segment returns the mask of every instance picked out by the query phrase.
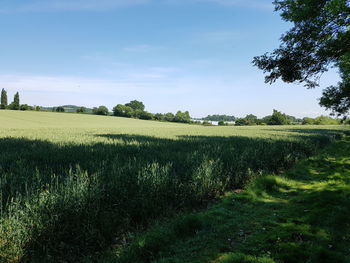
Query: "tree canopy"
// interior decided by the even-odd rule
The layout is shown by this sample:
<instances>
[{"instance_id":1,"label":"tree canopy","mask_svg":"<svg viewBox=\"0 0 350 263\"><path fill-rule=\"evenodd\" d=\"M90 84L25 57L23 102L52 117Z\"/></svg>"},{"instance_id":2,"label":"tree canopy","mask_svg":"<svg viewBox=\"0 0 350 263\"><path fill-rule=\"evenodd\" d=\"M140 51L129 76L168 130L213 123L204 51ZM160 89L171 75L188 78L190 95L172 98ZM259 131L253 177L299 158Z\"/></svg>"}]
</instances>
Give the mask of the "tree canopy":
<instances>
[{"instance_id":1,"label":"tree canopy","mask_svg":"<svg viewBox=\"0 0 350 263\"><path fill-rule=\"evenodd\" d=\"M105 106L99 106L98 108L94 107L93 110L93 114L98 115L108 115L109 113L108 108Z\"/></svg>"},{"instance_id":2,"label":"tree canopy","mask_svg":"<svg viewBox=\"0 0 350 263\"><path fill-rule=\"evenodd\" d=\"M294 24L292 28L281 37L281 45L271 53L267 53L259 57L255 57L253 61L254 65L263 70L267 75L264 80L268 83L272 83L279 79L289 83L295 82L304 83L306 87L311 88L319 86L319 80L322 74L328 70L332 66L338 67L342 81L337 85L326 88L320 101L321 105L340 115L346 115L350 109L350 82L349 78L350 70L350 2L347 0L277 0L274 2L276 11L280 11L283 19Z\"/></svg>"},{"instance_id":3,"label":"tree canopy","mask_svg":"<svg viewBox=\"0 0 350 263\"><path fill-rule=\"evenodd\" d=\"M19 110L20 108L20 99L19 94L17 91L15 95L14 94L14 99L13 101L9 106L10 109L15 110Z\"/></svg>"},{"instance_id":4,"label":"tree canopy","mask_svg":"<svg viewBox=\"0 0 350 263\"><path fill-rule=\"evenodd\" d=\"M135 100L131 101L130 102L125 104L125 106L131 107L132 109L136 111L137 110L144 111L145 109L145 104L144 106L143 102Z\"/></svg>"},{"instance_id":5,"label":"tree canopy","mask_svg":"<svg viewBox=\"0 0 350 263\"><path fill-rule=\"evenodd\" d=\"M6 90L4 89L2 89L1 94L1 95L0 109L6 109L7 105L8 105L7 94Z\"/></svg>"}]
</instances>

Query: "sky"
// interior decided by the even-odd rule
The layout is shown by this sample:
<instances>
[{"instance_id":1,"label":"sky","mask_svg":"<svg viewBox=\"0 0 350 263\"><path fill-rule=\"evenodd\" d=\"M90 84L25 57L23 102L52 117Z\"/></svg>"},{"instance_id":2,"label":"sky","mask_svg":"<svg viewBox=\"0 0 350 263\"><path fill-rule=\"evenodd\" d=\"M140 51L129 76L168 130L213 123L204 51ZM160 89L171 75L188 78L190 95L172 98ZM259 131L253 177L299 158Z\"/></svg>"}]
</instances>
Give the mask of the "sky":
<instances>
[{"instance_id":1,"label":"sky","mask_svg":"<svg viewBox=\"0 0 350 263\"><path fill-rule=\"evenodd\" d=\"M253 57L271 51L280 45L279 37L292 26L283 21L273 8L272 0L0 0L0 88L6 88L10 100L18 90L23 104L53 106L72 104L90 107L105 105L111 110L116 104L123 104L135 99L143 101L147 111L164 113L188 110L193 117L201 117L211 114L226 114L241 117L251 113L261 117L271 114L274 109L299 117L327 114L318 104L322 89L339 81L337 72L331 71L323 76L320 89L307 89L301 85L287 84L278 81L274 85L264 84L264 74L251 64Z\"/></svg>"}]
</instances>

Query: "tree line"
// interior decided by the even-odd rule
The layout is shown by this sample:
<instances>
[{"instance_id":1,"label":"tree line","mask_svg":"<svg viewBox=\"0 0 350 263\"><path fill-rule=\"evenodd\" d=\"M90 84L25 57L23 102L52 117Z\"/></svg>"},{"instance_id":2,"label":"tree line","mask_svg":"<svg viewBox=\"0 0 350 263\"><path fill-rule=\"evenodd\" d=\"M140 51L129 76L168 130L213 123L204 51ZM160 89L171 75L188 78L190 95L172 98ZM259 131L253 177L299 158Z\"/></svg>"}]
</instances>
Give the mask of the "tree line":
<instances>
[{"instance_id":1,"label":"tree line","mask_svg":"<svg viewBox=\"0 0 350 263\"><path fill-rule=\"evenodd\" d=\"M274 109L272 115L269 115L262 118L259 118L253 114L249 114L242 118L238 118L234 116L220 115L209 115L203 119L201 119L205 121L201 124L207 125L211 125L210 121L218 121L218 125L223 126L231 125L240 126L266 125L293 125L297 124L308 125L335 125L345 123L349 123L342 120L336 119L326 116L321 116L314 118L305 117L303 118L298 118L283 113L279 111Z\"/></svg>"},{"instance_id":2,"label":"tree line","mask_svg":"<svg viewBox=\"0 0 350 263\"><path fill-rule=\"evenodd\" d=\"M256 116L252 114L248 114L243 118L238 118L234 116L222 115L209 115L201 120L205 121L203 122L192 120L189 111L178 111L174 114L170 112L164 114L162 113L156 113L154 114L146 111L144 103L137 100L133 100L125 104L117 104L113 109L112 113L110 113L108 108L102 105L91 109L70 105L70 108L74 108L76 113L91 113L96 115L113 116L139 119L146 120L153 120L170 122L187 123L207 125L211 125L210 121L217 121L220 126L234 125L237 126L268 125L290 125L294 124L313 125L334 125L344 123L349 123L349 121L346 122L326 116L321 116L314 118L307 117L300 119L293 116L287 115L277 110L273 110L273 113L260 119ZM48 108L44 108L39 106L32 106L25 104L20 104L20 96L17 91L12 102L8 105L8 98L6 90L2 88L0 102L0 109L21 110L25 110L48 111L48 109L55 112L66 112L66 108L63 106Z\"/></svg>"},{"instance_id":3,"label":"tree line","mask_svg":"<svg viewBox=\"0 0 350 263\"><path fill-rule=\"evenodd\" d=\"M149 112L145 110L145 106L143 102L137 100L133 100L128 103L124 104L117 104L113 109L113 115L119 117L133 118L145 120L153 120L173 122L186 123L191 123L191 117L188 111L183 112L181 111L177 111L176 114L171 113L171 112L163 114L164 113L158 113L154 114ZM109 115L109 109L105 106L101 106L93 108L92 113L98 115L105 115L105 116Z\"/></svg>"},{"instance_id":4,"label":"tree line","mask_svg":"<svg viewBox=\"0 0 350 263\"><path fill-rule=\"evenodd\" d=\"M7 91L4 89L3 88L1 92L0 105L0 109L7 109L16 110L20 110L21 107L20 102L19 93L17 92L15 93L13 101L9 104L8 105L8 100Z\"/></svg>"}]
</instances>

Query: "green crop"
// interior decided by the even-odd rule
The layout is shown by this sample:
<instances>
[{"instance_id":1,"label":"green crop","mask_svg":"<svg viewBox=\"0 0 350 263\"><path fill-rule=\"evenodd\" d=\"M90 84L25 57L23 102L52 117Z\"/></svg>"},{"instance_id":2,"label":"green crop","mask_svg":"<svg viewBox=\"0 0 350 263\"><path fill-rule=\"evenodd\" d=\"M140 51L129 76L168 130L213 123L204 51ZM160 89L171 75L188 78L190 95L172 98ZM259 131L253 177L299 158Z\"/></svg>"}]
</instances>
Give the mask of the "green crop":
<instances>
[{"instance_id":1,"label":"green crop","mask_svg":"<svg viewBox=\"0 0 350 263\"><path fill-rule=\"evenodd\" d=\"M199 208L229 190L244 187L253 177L284 171L300 160L314 153L347 130L345 126L220 127L211 127L88 115L34 112L0 111L0 262L44 262L77 261L84 255L91 254L119 241L125 233L145 226L156 219L170 215L179 210Z\"/></svg>"}]
</instances>

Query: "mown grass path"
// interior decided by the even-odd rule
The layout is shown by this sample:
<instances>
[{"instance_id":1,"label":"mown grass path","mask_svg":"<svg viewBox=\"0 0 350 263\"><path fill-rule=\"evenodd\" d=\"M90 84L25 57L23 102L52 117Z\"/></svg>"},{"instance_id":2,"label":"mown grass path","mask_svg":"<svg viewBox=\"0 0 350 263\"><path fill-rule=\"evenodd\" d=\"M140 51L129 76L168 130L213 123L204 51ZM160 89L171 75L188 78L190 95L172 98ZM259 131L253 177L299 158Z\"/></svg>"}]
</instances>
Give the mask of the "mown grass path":
<instances>
[{"instance_id":1,"label":"mown grass path","mask_svg":"<svg viewBox=\"0 0 350 263\"><path fill-rule=\"evenodd\" d=\"M254 180L244 192L238 191L228 194L222 201L203 212L184 215L165 224L159 224L143 234L132 238L131 245L113 249L108 255L103 257L100 262L142 262L165 263L205 262L220 263L276 263L313 262L346 263L350 262L350 138L337 142L328 147L318 155L300 163L295 168L280 176L265 176Z\"/></svg>"}]
</instances>

